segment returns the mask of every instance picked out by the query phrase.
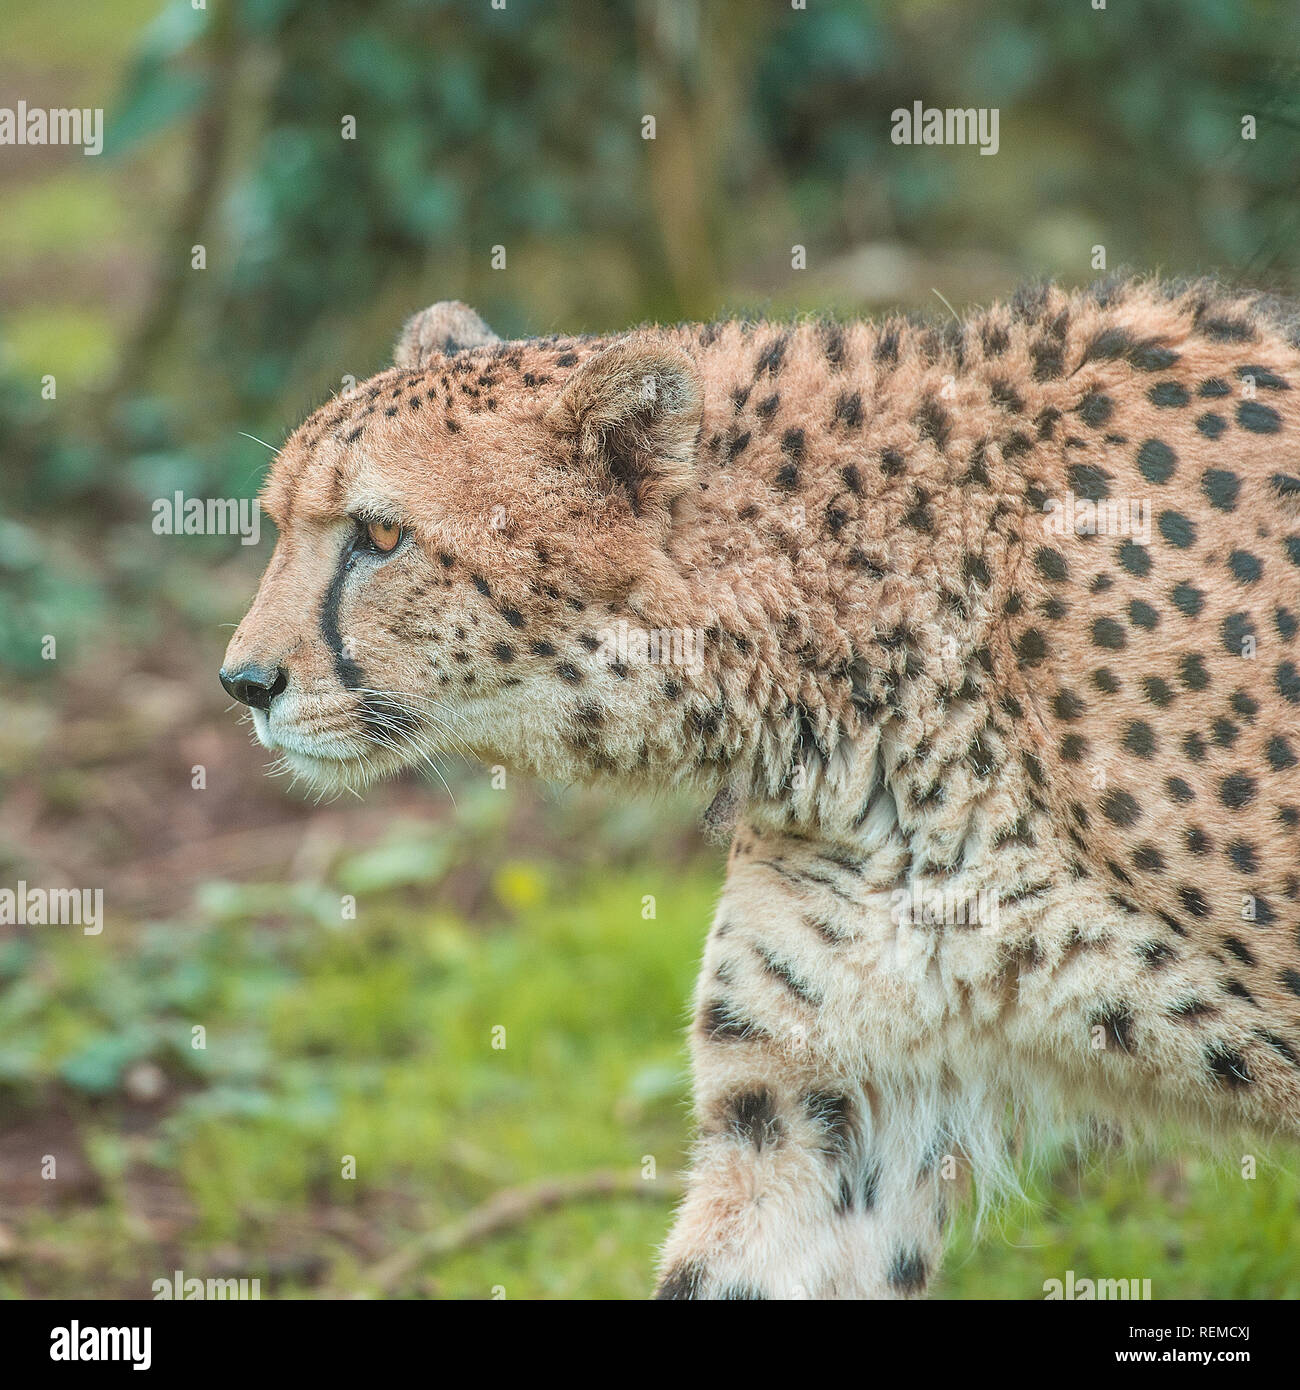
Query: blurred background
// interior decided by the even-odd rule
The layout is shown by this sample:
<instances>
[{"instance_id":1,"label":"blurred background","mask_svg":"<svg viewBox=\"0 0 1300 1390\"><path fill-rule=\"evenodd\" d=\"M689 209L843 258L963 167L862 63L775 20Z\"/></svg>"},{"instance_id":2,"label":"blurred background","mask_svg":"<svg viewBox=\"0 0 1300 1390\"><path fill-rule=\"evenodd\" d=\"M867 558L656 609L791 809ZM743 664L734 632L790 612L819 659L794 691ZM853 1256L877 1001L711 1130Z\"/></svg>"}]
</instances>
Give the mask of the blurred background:
<instances>
[{"instance_id":1,"label":"blurred background","mask_svg":"<svg viewBox=\"0 0 1300 1390\"><path fill-rule=\"evenodd\" d=\"M495 790L484 768L452 762L443 787L420 778L319 805L271 779L214 675L274 539L154 534L155 498L250 498L285 431L334 391L383 367L401 319L436 298L465 298L504 336L600 330L734 312L962 310L1042 274L1087 283L1098 265L1226 276L1294 293L1300 271L1300 12L1291 0L1113 0L1109 6L930 0L726 0L492 1L52 0L5 16L0 105L105 107L105 149L0 146L0 883L103 888L105 930L0 926L0 1296L142 1296L171 1275L260 1278L261 1296L644 1297L689 1134L683 1023L723 858L698 835L699 806L511 779ZM1111 1150L1042 1171L1030 1202L999 1209L978 1247L960 1226L939 1296L1037 1298L1047 1277L1145 1277L1160 1297L1299 1297L1300 1155L1258 1153L1258 1177L1242 1180L1240 1157L1179 1139L1158 1158ZM1000 151L892 145L890 111L914 103L1000 109Z\"/></svg>"}]
</instances>

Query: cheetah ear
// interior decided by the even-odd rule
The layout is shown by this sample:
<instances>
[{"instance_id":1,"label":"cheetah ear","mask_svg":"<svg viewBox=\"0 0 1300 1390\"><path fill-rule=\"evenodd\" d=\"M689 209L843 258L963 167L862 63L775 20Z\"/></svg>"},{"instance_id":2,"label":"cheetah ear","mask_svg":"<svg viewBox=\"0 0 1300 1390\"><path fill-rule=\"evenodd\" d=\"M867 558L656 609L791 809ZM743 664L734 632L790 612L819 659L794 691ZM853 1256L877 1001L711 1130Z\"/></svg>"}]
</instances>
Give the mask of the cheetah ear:
<instances>
[{"instance_id":1,"label":"cheetah ear","mask_svg":"<svg viewBox=\"0 0 1300 1390\"><path fill-rule=\"evenodd\" d=\"M693 485L695 455L702 414L702 396L695 364L681 349L646 339L628 338L597 353L576 370L546 414L546 424L575 445L579 459L603 479L628 491L635 512L667 507Z\"/></svg>"},{"instance_id":2,"label":"cheetah ear","mask_svg":"<svg viewBox=\"0 0 1300 1390\"><path fill-rule=\"evenodd\" d=\"M434 355L453 354L465 349L490 345L500 341L476 312L460 301L442 301L428 307L411 317L404 326L394 349L394 365L400 368L417 368L422 366Z\"/></svg>"}]
</instances>

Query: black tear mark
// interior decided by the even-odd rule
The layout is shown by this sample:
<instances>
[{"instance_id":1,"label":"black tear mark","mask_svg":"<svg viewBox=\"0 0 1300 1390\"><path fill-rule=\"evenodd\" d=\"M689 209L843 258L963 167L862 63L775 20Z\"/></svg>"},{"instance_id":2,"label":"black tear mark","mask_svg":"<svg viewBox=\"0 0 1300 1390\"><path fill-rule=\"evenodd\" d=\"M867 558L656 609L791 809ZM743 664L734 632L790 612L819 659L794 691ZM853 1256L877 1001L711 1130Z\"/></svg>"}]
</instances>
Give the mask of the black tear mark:
<instances>
[{"instance_id":1,"label":"black tear mark","mask_svg":"<svg viewBox=\"0 0 1300 1390\"><path fill-rule=\"evenodd\" d=\"M321 634L331 654L336 675L343 687L352 691L366 684L363 669L353 659L346 655L338 621L343 586L356 561L356 551L350 541L344 548L334 575L322 601L319 623Z\"/></svg>"}]
</instances>

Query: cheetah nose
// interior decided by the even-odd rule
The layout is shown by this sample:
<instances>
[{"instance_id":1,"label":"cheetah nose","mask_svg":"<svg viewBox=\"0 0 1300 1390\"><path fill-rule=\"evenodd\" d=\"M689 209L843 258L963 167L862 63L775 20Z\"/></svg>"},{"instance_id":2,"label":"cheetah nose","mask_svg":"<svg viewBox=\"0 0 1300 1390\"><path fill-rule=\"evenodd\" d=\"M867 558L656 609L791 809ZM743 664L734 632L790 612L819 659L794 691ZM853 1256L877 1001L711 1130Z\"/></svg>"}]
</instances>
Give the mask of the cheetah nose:
<instances>
[{"instance_id":1,"label":"cheetah nose","mask_svg":"<svg viewBox=\"0 0 1300 1390\"><path fill-rule=\"evenodd\" d=\"M282 668L269 669L249 663L232 672L222 669L219 673L219 678L224 689L239 702L255 709L269 711L272 700L287 687L287 678Z\"/></svg>"}]
</instances>

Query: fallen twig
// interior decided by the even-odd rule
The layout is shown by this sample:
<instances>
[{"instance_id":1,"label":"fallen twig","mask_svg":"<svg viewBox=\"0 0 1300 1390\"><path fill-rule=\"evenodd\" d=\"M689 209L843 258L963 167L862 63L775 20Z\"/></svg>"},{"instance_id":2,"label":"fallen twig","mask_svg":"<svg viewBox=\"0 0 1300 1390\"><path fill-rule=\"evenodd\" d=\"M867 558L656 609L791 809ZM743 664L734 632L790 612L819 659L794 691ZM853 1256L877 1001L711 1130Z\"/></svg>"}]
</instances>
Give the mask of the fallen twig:
<instances>
[{"instance_id":1,"label":"fallen twig","mask_svg":"<svg viewBox=\"0 0 1300 1390\"><path fill-rule=\"evenodd\" d=\"M680 1195L681 1185L676 1179L647 1180L635 1172L601 1170L592 1173L546 1179L500 1191L462 1217L424 1235L371 1267L362 1277L362 1282L387 1292L426 1259L443 1257L467 1248L540 1214L570 1203L610 1197L633 1197L656 1201L672 1201Z\"/></svg>"}]
</instances>

